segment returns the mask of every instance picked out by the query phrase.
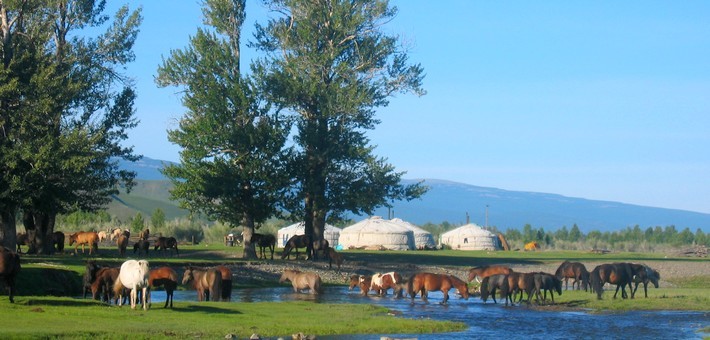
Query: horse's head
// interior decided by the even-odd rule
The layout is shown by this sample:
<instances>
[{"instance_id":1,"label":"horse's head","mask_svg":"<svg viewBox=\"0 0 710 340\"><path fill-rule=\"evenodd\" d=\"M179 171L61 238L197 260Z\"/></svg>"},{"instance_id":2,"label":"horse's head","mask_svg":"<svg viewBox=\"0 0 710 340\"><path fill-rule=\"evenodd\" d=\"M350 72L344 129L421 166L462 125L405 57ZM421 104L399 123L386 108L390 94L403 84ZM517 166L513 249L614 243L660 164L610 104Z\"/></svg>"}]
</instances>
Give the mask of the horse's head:
<instances>
[{"instance_id":1,"label":"horse's head","mask_svg":"<svg viewBox=\"0 0 710 340\"><path fill-rule=\"evenodd\" d=\"M191 267L186 267L183 277L182 282L183 286L184 285L188 283L194 279L194 276L193 271Z\"/></svg>"},{"instance_id":2,"label":"horse's head","mask_svg":"<svg viewBox=\"0 0 710 340\"><path fill-rule=\"evenodd\" d=\"M554 285L554 288L558 293L560 296L562 293L562 281L558 278L554 276L552 276L552 280Z\"/></svg>"},{"instance_id":3,"label":"horse's head","mask_svg":"<svg viewBox=\"0 0 710 340\"><path fill-rule=\"evenodd\" d=\"M655 288L659 288L659 285L660 275L658 271L653 269L649 267L646 267L647 275L649 281L652 282Z\"/></svg>"},{"instance_id":4,"label":"horse's head","mask_svg":"<svg viewBox=\"0 0 710 340\"><path fill-rule=\"evenodd\" d=\"M480 275L481 271L481 269L480 267L476 267L471 269L470 268L468 275L468 280L469 282L473 281L476 277Z\"/></svg>"},{"instance_id":5,"label":"horse's head","mask_svg":"<svg viewBox=\"0 0 710 340\"><path fill-rule=\"evenodd\" d=\"M78 232L74 233L69 236L69 244L70 246L77 242L78 234Z\"/></svg>"},{"instance_id":6,"label":"horse's head","mask_svg":"<svg viewBox=\"0 0 710 340\"><path fill-rule=\"evenodd\" d=\"M279 280L279 283L282 283L288 280L290 280L292 274L294 273L290 270L286 269L282 274Z\"/></svg>"}]
</instances>

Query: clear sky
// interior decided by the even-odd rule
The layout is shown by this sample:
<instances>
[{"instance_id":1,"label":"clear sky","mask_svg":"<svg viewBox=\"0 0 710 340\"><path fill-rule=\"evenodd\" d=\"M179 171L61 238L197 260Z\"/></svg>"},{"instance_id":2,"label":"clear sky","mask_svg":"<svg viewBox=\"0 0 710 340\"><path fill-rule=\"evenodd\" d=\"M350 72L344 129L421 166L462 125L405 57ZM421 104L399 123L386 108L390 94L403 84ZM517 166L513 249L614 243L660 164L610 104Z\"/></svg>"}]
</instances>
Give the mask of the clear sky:
<instances>
[{"instance_id":1,"label":"clear sky","mask_svg":"<svg viewBox=\"0 0 710 340\"><path fill-rule=\"evenodd\" d=\"M530 191L710 213L710 1L457 1L403 0L391 2L399 8L399 14L385 29L399 35L409 50L410 60L424 66L426 96L399 95L377 113L382 122L370 135L377 155L385 157L409 178L432 178L517 191ZM175 88L158 89L152 81L162 57L167 57L170 50L184 48L202 21L199 0L130 0L130 6L142 5L144 19L135 49L137 59L126 71L135 78L138 90L137 115L142 124L130 132L129 145L134 145L136 153L155 159L179 161L179 148L167 141L166 129L173 129L184 111ZM248 0L244 42L250 39L254 21L264 22L269 14L260 1ZM243 66L255 55L243 45ZM121 2L112 0L111 7Z\"/></svg>"}]
</instances>

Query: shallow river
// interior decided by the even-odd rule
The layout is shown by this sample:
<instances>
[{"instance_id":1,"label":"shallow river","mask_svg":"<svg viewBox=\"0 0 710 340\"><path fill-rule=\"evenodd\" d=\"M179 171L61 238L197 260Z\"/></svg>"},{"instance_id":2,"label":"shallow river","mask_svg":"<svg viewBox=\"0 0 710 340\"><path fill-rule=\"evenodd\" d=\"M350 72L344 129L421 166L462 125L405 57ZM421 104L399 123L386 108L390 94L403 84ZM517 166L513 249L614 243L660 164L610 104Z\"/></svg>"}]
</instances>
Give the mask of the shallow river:
<instances>
[{"instance_id":1,"label":"shallow river","mask_svg":"<svg viewBox=\"0 0 710 340\"><path fill-rule=\"evenodd\" d=\"M598 314L592 314L581 312L536 311L523 306L507 307L491 303L483 304L479 298L461 299L451 293L448 305L440 305L443 295L439 292L429 292L429 304L423 303L418 296L413 306L408 299L395 299L390 295L384 298L374 297L362 297L355 291L348 291L346 287L327 287L324 294L315 297L309 294L295 294L291 288L280 287L276 288L244 289L233 290L232 302L290 301L299 300L310 300L316 303L364 303L384 306L407 318L427 318L465 322L470 327L462 332L438 334L381 334L395 338L441 339L466 339L495 337L514 338L574 339L584 338L588 339L609 338L642 339L702 339L703 334L696 331L710 325L710 312L633 312ZM346 335L344 336L319 336L318 339L379 339L381 335ZM196 301L196 291L175 291L174 301ZM165 291L154 291L152 294L153 308L161 308L165 300Z\"/></svg>"}]
</instances>

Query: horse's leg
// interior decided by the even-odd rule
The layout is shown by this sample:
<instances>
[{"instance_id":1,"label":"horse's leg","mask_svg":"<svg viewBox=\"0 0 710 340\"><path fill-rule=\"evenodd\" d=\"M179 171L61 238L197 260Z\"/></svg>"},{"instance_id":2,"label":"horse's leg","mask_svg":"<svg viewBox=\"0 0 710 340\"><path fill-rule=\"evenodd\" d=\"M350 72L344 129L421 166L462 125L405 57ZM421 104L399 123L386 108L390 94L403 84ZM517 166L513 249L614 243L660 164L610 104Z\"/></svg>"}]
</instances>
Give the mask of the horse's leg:
<instances>
[{"instance_id":1,"label":"horse's leg","mask_svg":"<svg viewBox=\"0 0 710 340\"><path fill-rule=\"evenodd\" d=\"M448 300L449 296L448 293L448 289L444 289L446 290L442 290L443 294L444 294L444 298L442 302L442 304L446 304Z\"/></svg>"},{"instance_id":2,"label":"horse's leg","mask_svg":"<svg viewBox=\"0 0 710 340\"><path fill-rule=\"evenodd\" d=\"M143 287L142 290L142 302L143 310L147 310L148 306L148 302L149 300L147 287Z\"/></svg>"},{"instance_id":3,"label":"horse's leg","mask_svg":"<svg viewBox=\"0 0 710 340\"><path fill-rule=\"evenodd\" d=\"M421 293L421 297L424 302L428 302L428 297L427 292L425 288L421 288L420 293Z\"/></svg>"}]
</instances>

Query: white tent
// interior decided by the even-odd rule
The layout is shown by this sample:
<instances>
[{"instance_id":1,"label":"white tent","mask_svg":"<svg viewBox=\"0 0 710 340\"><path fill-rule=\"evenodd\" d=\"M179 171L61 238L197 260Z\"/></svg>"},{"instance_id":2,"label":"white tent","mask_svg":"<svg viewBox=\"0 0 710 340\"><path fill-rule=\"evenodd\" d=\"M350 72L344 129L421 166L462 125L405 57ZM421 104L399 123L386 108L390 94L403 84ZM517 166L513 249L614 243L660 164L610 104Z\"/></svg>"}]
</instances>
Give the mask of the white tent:
<instances>
[{"instance_id":1,"label":"white tent","mask_svg":"<svg viewBox=\"0 0 710 340\"><path fill-rule=\"evenodd\" d=\"M445 233L441 235L441 243L449 246L455 250L495 250L500 248L498 237L491 232L486 230L475 224L468 224Z\"/></svg>"},{"instance_id":2,"label":"white tent","mask_svg":"<svg viewBox=\"0 0 710 340\"><path fill-rule=\"evenodd\" d=\"M395 218L390 221L405 227L412 231L414 235L414 240L416 249L432 248L436 246L436 243L431 233L411 223L398 218Z\"/></svg>"},{"instance_id":3,"label":"white tent","mask_svg":"<svg viewBox=\"0 0 710 340\"><path fill-rule=\"evenodd\" d=\"M305 222L300 222L295 224L287 226L278 230L277 241L277 247L284 248L285 245L290 238L296 235L305 235ZM340 235L341 229L328 224L326 224L324 232L324 237L329 243L329 247L334 247L338 245L338 240Z\"/></svg>"},{"instance_id":4,"label":"white tent","mask_svg":"<svg viewBox=\"0 0 710 340\"><path fill-rule=\"evenodd\" d=\"M375 247L391 250L410 250L415 249L414 238L414 233L410 230L396 223L382 218L378 216L373 216L343 229L340 234L339 243L346 249L350 248Z\"/></svg>"}]
</instances>

